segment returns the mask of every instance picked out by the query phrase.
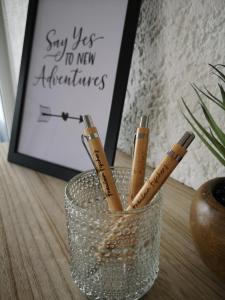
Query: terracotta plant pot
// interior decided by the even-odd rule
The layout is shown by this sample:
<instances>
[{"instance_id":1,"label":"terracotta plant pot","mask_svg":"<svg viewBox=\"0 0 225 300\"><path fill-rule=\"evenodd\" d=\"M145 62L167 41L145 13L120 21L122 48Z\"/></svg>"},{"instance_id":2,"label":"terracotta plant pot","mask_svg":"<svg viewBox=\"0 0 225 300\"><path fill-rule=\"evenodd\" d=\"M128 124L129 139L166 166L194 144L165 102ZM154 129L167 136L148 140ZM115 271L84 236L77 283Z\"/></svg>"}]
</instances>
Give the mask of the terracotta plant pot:
<instances>
[{"instance_id":1,"label":"terracotta plant pot","mask_svg":"<svg viewBox=\"0 0 225 300\"><path fill-rule=\"evenodd\" d=\"M225 282L225 207L224 203L225 195L224 196L225 188L225 178L217 178L204 183L196 192L192 204L190 214L190 222L193 240L202 260L208 267L211 270L221 279Z\"/></svg>"}]
</instances>

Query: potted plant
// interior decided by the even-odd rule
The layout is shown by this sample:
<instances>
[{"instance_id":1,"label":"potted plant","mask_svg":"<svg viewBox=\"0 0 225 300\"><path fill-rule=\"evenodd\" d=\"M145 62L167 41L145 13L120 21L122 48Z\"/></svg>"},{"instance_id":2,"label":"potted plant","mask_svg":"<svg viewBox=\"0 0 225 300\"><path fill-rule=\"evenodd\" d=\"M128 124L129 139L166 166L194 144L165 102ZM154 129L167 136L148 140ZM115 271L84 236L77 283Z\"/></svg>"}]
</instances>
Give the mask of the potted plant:
<instances>
[{"instance_id":1,"label":"potted plant","mask_svg":"<svg viewBox=\"0 0 225 300\"><path fill-rule=\"evenodd\" d=\"M200 255L205 264L219 277L225 282L225 177L215 178L205 183L196 191L195 196L192 202L190 213L190 222L193 240ZM182 112L185 118L195 132L212 153L225 168L225 133L216 122L215 119L208 108L206 101L211 101L225 113L225 91L222 85L218 82L218 86L220 91L220 95L218 98L205 87L204 90L193 84L192 87L196 94L199 103L201 107L202 113L210 128L206 129L192 112L184 100L182 98L182 101L186 112ZM222 70L225 68L225 65L210 65L215 75L223 82L225 82L225 76Z\"/></svg>"}]
</instances>

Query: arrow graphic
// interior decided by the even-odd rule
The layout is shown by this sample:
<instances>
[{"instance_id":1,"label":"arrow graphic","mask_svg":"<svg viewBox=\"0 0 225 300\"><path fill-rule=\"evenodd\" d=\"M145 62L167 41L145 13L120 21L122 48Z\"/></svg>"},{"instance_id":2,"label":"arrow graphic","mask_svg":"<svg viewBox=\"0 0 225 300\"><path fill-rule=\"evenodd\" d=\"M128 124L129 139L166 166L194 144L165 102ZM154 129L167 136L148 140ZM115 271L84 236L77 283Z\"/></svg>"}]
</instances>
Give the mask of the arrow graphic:
<instances>
[{"instance_id":1,"label":"arrow graphic","mask_svg":"<svg viewBox=\"0 0 225 300\"><path fill-rule=\"evenodd\" d=\"M40 114L38 120L38 122L49 122L50 118L53 117L61 118L62 120L67 121L69 119L78 120L80 124L82 121L83 123L83 118L81 114L79 117L70 116L68 112L63 112L60 114L52 114L51 112L51 108L47 106L40 105Z\"/></svg>"}]
</instances>

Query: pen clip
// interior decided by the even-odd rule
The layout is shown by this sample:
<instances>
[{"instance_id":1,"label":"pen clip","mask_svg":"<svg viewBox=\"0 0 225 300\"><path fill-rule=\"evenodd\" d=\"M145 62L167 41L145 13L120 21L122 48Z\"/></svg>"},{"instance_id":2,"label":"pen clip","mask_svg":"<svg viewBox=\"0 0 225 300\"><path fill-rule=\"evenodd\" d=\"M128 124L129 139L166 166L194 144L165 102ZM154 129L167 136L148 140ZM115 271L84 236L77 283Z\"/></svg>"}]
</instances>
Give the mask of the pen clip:
<instances>
[{"instance_id":1,"label":"pen clip","mask_svg":"<svg viewBox=\"0 0 225 300\"><path fill-rule=\"evenodd\" d=\"M81 136L81 140L84 147L93 165L96 172L97 173L98 173L97 169L90 153L87 145L86 144L85 139L88 140L88 137L83 134Z\"/></svg>"}]
</instances>

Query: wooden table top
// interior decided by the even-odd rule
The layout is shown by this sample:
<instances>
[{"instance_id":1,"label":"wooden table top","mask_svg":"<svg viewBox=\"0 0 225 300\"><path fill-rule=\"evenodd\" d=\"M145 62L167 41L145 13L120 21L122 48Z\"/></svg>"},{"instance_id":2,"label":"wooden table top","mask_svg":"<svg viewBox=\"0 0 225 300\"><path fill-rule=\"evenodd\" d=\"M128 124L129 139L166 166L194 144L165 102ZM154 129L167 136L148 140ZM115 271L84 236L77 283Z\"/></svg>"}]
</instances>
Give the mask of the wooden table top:
<instances>
[{"instance_id":1,"label":"wooden table top","mask_svg":"<svg viewBox=\"0 0 225 300\"><path fill-rule=\"evenodd\" d=\"M70 277L69 264L69 256L64 208L64 181L7 162L7 145L1 143L0 148L0 268L0 300L17 299L25 300L36 299L58 299L62 300L73 299L79 300L86 299L79 291ZM155 299L180 299L201 299L208 300L225 299L225 287L205 266L201 261L193 245L189 229L189 208L194 191L170 178L165 185L163 193L163 219L161 240L160 269L159 276L151 290L142 298L146 300ZM130 158L118 151L115 165L130 166Z\"/></svg>"}]
</instances>

